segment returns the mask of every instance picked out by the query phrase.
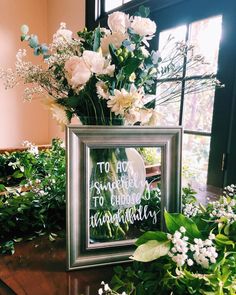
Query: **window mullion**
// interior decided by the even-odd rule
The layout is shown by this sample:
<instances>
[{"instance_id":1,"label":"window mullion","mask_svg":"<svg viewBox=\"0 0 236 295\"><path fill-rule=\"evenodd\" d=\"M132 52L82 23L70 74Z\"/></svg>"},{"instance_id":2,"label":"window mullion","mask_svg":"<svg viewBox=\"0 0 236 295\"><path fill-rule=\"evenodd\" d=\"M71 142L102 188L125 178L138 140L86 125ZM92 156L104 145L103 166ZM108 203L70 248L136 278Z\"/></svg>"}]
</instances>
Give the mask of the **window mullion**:
<instances>
[{"instance_id":1,"label":"window mullion","mask_svg":"<svg viewBox=\"0 0 236 295\"><path fill-rule=\"evenodd\" d=\"M187 67L186 69L187 59L187 51L186 49L186 53L184 57L183 64L183 73L182 78L181 95L180 109L179 118L179 125L181 126L183 123L183 114L184 104L185 90L185 86L186 82L184 78L186 77L186 73ZM185 38L185 42L187 42L189 38L189 25L188 23Z\"/></svg>"}]
</instances>

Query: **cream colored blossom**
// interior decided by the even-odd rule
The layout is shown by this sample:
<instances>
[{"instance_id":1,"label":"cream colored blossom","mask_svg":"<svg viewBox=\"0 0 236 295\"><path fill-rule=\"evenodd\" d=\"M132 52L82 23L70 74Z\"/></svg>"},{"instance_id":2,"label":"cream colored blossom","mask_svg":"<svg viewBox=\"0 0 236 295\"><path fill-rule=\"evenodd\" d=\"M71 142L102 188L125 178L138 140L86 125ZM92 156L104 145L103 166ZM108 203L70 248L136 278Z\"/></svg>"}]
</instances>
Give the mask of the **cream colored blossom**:
<instances>
[{"instance_id":1,"label":"cream colored blossom","mask_svg":"<svg viewBox=\"0 0 236 295\"><path fill-rule=\"evenodd\" d=\"M152 114L149 120L148 125L151 126L158 126L158 124L160 120L160 119L159 115L157 111L153 109L151 109L152 113Z\"/></svg>"},{"instance_id":2,"label":"cream colored blossom","mask_svg":"<svg viewBox=\"0 0 236 295\"><path fill-rule=\"evenodd\" d=\"M140 121L140 114L139 109L137 109L133 108L135 109L130 109L129 111L125 113L125 119L127 123L132 125L135 124L135 123Z\"/></svg>"},{"instance_id":3,"label":"cream colored blossom","mask_svg":"<svg viewBox=\"0 0 236 295\"><path fill-rule=\"evenodd\" d=\"M130 25L129 16L122 12L117 11L115 12L114 12L108 16L108 25L111 31L114 32L119 32L123 34L127 31L127 29Z\"/></svg>"},{"instance_id":4,"label":"cream colored blossom","mask_svg":"<svg viewBox=\"0 0 236 295\"><path fill-rule=\"evenodd\" d=\"M135 16L131 24L131 28L133 29L135 33L141 36L149 36L153 35L156 31L156 25L154 21L152 21L148 18L144 18L139 16Z\"/></svg>"},{"instance_id":5,"label":"cream colored blossom","mask_svg":"<svg viewBox=\"0 0 236 295\"><path fill-rule=\"evenodd\" d=\"M117 115L124 115L125 111L126 111L131 108L136 106L136 105L140 104L141 98L142 98L141 94L133 89L129 92L122 88L121 91L120 91L116 89L114 91L114 96L110 96L110 98L107 102L108 107L110 107L112 112L113 112Z\"/></svg>"},{"instance_id":6,"label":"cream colored blossom","mask_svg":"<svg viewBox=\"0 0 236 295\"><path fill-rule=\"evenodd\" d=\"M149 125L149 122L152 116L152 110L150 109L141 109L139 110L140 114L140 119L141 125Z\"/></svg>"},{"instance_id":7,"label":"cream colored blossom","mask_svg":"<svg viewBox=\"0 0 236 295\"><path fill-rule=\"evenodd\" d=\"M68 81L68 82L72 87L73 89L77 89L81 87L89 80L91 76L91 72L87 65L82 57L73 56L66 61L65 65L66 77Z\"/></svg>"},{"instance_id":8,"label":"cream colored blossom","mask_svg":"<svg viewBox=\"0 0 236 295\"><path fill-rule=\"evenodd\" d=\"M64 128L69 122L67 117L65 111L64 107L56 103L55 102L54 98L48 96L43 99L45 100L42 100L43 104L45 105L47 109L49 109L52 113L53 118L56 119L56 120L60 126L61 126L63 130Z\"/></svg>"},{"instance_id":9,"label":"cream colored blossom","mask_svg":"<svg viewBox=\"0 0 236 295\"><path fill-rule=\"evenodd\" d=\"M115 48L119 48L122 44L122 43L126 38L127 40L127 35L119 32L113 32L113 33L106 36L101 39L101 47L103 55L108 55L109 53L109 44L113 44Z\"/></svg>"},{"instance_id":10,"label":"cream colored blossom","mask_svg":"<svg viewBox=\"0 0 236 295\"><path fill-rule=\"evenodd\" d=\"M66 24L61 22L60 27L53 36L53 43L57 43L56 44L59 42L66 42L70 43L71 42L73 33L70 30L66 29Z\"/></svg>"},{"instance_id":11,"label":"cream colored blossom","mask_svg":"<svg viewBox=\"0 0 236 295\"><path fill-rule=\"evenodd\" d=\"M106 82L100 81L96 83L96 88L98 96L102 98L107 99L109 98L109 94L107 85L104 83Z\"/></svg>"},{"instance_id":12,"label":"cream colored blossom","mask_svg":"<svg viewBox=\"0 0 236 295\"><path fill-rule=\"evenodd\" d=\"M51 107L52 116L56 119L59 125L61 125L62 128L64 128L69 122L64 109L63 106L61 106L57 104L53 104Z\"/></svg>"}]
</instances>

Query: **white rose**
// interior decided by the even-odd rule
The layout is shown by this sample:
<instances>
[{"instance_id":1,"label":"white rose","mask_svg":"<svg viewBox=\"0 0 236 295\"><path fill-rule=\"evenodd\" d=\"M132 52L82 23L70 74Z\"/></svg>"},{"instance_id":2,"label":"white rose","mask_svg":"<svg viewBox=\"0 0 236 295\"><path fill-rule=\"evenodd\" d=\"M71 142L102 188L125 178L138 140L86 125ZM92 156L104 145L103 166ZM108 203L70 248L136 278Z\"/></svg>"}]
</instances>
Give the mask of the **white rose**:
<instances>
[{"instance_id":1,"label":"white rose","mask_svg":"<svg viewBox=\"0 0 236 295\"><path fill-rule=\"evenodd\" d=\"M108 16L108 25L112 32L119 32L124 34L129 26L130 26L129 16L122 12L117 12L119 11L115 12L114 12Z\"/></svg>"},{"instance_id":2,"label":"white rose","mask_svg":"<svg viewBox=\"0 0 236 295\"><path fill-rule=\"evenodd\" d=\"M85 62L91 71L92 72L98 74L102 74L103 72L104 67L105 63L105 59L102 55L101 53L87 50L86 49L83 53L83 58Z\"/></svg>"},{"instance_id":3,"label":"white rose","mask_svg":"<svg viewBox=\"0 0 236 295\"><path fill-rule=\"evenodd\" d=\"M149 36L153 35L156 31L156 25L154 21L152 21L148 18L144 18L139 16L135 16L131 24L131 28L133 29L135 33L141 36Z\"/></svg>"},{"instance_id":4,"label":"white rose","mask_svg":"<svg viewBox=\"0 0 236 295\"><path fill-rule=\"evenodd\" d=\"M112 44L116 47L114 48L119 48L122 44L122 43L126 38L127 40L127 35L119 32L113 32L113 33L106 36L101 39L101 45L102 53L105 55L109 54L109 44Z\"/></svg>"},{"instance_id":5,"label":"white rose","mask_svg":"<svg viewBox=\"0 0 236 295\"><path fill-rule=\"evenodd\" d=\"M78 88L82 86L89 80L91 76L91 72L87 65L83 59L82 57L73 56L68 60L66 61L65 65L66 77L68 81L68 82L72 87L74 89Z\"/></svg>"}]
</instances>

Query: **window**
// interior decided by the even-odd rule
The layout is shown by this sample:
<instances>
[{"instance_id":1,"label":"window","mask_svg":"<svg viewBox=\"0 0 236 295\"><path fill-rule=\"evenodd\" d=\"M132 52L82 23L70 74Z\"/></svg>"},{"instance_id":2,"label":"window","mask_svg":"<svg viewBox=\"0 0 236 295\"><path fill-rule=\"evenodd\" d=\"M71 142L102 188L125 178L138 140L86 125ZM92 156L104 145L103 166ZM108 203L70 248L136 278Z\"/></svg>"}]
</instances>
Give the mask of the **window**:
<instances>
[{"instance_id":1,"label":"window","mask_svg":"<svg viewBox=\"0 0 236 295\"><path fill-rule=\"evenodd\" d=\"M207 177L209 157L212 122L214 100L215 94L215 90L203 90L199 85L198 81L209 79L212 75L216 76L217 71L219 47L221 34L222 16L216 16L176 27L171 29L166 30L159 32L159 49L163 60L168 60L172 54L171 52L177 41L185 41L190 44L194 45L194 54L200 54L205 56L206 60L210 64L205 64L198 69L186 66L186 62L192 57L188 55L177 63L182 69L181 76L186 78L185 82L180 83L180 78L176 77L170 78L166 83L161 83L157 90L157 94L158 100L165 102L168 92L174 88L178 88L179 96L177 96L173 102L162 103L158 108L161 114L165 114L161 118L161 125L182 125L184 129L183 152L183 178L185 184L189 183L194 187L199 187L199 183L205 186L207 183ZM196 85L195 91L199 87L198 93L188 93L190 82ZM169 42L170 35L172 39Z\"/></svg>"},{"instance_id":2,"label":"window","mask_svg":"<svg viewBox=\"0 0 236 295\"><path fill-rule=\"evenodd\" d=\"M130 2L131 0L105 0L105 12L108 12L116 8L118 8L124 4Z\"/></svg>"},{"instance_id":3,"label":"window","mask_svg":"<svg viewBox=\"0 0 236 295\"><path fill-rule=\"evenodd\" d=\"M191 163L192 168L184 171L191 178L199 183L206 183L206 176L208 184L220 187L236 182L235 168L236 164L236 138L235 134L236 124L236 41L235 35L236 19L236 0L230 0L224 1L216 0L212 6L211 1L199 0L134 0L127 3L120 1L118 6L111 11L116 9L133 15L140 5L149 6L151 13L149 17L157 23L157 35L155 41L153 38L151 46L155 49L160 48L170 32L178 38L198 43L198 48L213 64L213 68L200 68L197 72L185 71L184 75L190 79L200 75L202 71L213 72L221 82L225 84L225 88L194 95L182 91L171 106L171 110L166 105L166 111L165 124L183 124L185 129L184 140L184 163ZM114 0L86 0L87 5L86 24L88 28L94 28L99 22L103 27L106 23L110 7L105 9L105 2L113 4ZM183 85L177 85L174 80L160 86L167 92L169 87L178 87L183 90ZM94 10L100 4L100 13L94 18ZM190 80L185 81L185 90ZM222 29L222 39L220 39ZM185 164L185 168L190 165Z\"/></svg>"}]
</instances>

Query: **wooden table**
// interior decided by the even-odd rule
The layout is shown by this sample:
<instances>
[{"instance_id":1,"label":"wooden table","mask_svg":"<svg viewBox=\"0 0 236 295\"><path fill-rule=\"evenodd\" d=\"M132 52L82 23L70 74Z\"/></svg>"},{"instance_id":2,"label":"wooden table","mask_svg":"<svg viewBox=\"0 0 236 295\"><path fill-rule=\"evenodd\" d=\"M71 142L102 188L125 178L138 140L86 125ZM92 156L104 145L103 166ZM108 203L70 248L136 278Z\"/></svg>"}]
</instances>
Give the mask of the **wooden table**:
<instances>
[{"instance_id":1,"label":"wooden table","mask_svg":"<svg viewBox=\"0 0 236 295\"><path fill-rule=\"evenodd\" d=\"M27 242L22 242L16 245L16 250L14 255L10 256L11 255L0 256L0 295L10 295L14 294L21 295L91 295L97 295L101 281L109 282L113 274L113 266L102 267L70 272L66 272L66 263L65 240L61 238L56 240L55 242L50 242L46 236Z\"/></svg>"}]
</instances>

